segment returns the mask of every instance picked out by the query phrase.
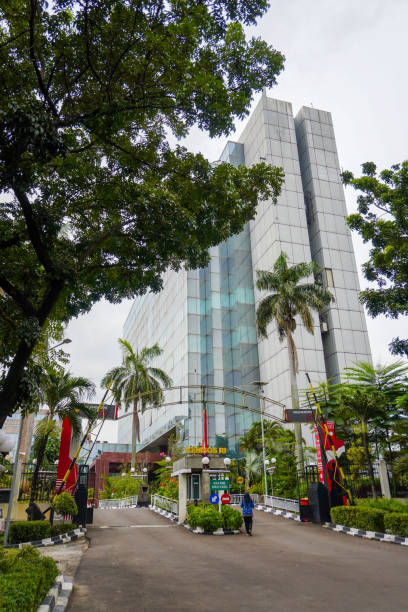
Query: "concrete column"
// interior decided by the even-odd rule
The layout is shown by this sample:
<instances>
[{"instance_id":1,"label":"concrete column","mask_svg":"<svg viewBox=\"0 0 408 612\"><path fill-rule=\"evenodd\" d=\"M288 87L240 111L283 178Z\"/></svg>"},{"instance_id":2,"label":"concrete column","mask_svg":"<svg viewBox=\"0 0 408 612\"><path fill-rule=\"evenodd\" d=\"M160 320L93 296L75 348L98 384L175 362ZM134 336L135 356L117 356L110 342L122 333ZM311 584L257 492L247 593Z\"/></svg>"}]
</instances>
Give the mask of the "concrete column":
<instances>
[{"instance_id":1,"label":"concrete column","mask_svg":"<svg viewBox=\"0 0 408 612\"><path fill-rule=\"evenodd\" d=\"M179 477L179 499L178 508L179 524L183 523L186 519L187 513L187 474L179 474L178 479Z\"/></svg>"},{"instance_id":2,"label":"concrete column","mask_svg":"<svg viewBox=\"0 0 408 612\"><path fill-rule=\"evenodd\" d=\"M204 503L208 503L210 498L211 493L210 490L210 472L203 470L201 476L201 498Z\"/></svg>"},{"instance_id":3,"label":"concrete column","mask_svg":"<svg viewBox=\"0 0 408 612\"><path fill-rule=\"evenodd\" d=\"M378 469L382 496L387 499L391 499L391 494L389 481L387 468L386 463L384 459L380 459L378 463Z\"/></svg>"}]
</instances>

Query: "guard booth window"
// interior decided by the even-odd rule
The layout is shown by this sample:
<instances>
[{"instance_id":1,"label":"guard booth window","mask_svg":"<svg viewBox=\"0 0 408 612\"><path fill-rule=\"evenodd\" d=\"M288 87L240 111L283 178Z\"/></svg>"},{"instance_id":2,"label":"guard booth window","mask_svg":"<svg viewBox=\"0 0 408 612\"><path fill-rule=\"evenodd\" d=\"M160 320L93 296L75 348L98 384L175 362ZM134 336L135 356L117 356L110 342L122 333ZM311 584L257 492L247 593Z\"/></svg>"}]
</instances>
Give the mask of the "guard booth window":
<instances>
[{"instance_id":1,"label":"guard booth window","mask_svg":"<svg viewBox=\"0 0 408 612\"><path fill-rule=\"evenodd\" d=\"M201 495L200 486L200 474L189 474L187 480L187 497L189 500L200 499Z\"/></svg>"}]
</instances>

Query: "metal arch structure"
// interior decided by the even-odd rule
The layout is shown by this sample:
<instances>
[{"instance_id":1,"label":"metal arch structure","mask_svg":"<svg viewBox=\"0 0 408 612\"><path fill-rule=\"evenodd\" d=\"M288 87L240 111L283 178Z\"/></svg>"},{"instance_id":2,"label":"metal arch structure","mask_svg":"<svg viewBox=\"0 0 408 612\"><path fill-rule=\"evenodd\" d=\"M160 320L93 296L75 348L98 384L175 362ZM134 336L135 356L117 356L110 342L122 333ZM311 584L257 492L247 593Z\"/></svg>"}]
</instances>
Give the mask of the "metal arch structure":
<instances>
[{"instance_id":1,"label":"metal arch structure","mask_svg":"<svg viewBox=\"0 0 408 612\"><path fill-rule=\"evenodd\" d=\"M141 402L146 401L145 410L158 409L170 406L186 404L201 404L204 410L207 405L221 405L233 408L246 410L280 422L285 423L285 405L278 401L260 394L254 393L241 388L209 385L200 385L183 385L163 388L134 395L128 398L128 401L136 400ZM241 402L230 401L226 398L226 394L240 394L241 398ZM281 417L268 413L267 408L280 408L283 412ZM247 405L247 398L252 398L259 401L261 408ZM177 397L163 400L163 395L167 392L174 393ZM118 416L117 421L132 415L133 411L129 411L122 415ZM154 405L154 397L160 394L162 395L160 403ZM221 397L218 398L209 396L213 393L217 392ZM148 398L152 398L151 402Z\"/></svg>"}]
</instances>

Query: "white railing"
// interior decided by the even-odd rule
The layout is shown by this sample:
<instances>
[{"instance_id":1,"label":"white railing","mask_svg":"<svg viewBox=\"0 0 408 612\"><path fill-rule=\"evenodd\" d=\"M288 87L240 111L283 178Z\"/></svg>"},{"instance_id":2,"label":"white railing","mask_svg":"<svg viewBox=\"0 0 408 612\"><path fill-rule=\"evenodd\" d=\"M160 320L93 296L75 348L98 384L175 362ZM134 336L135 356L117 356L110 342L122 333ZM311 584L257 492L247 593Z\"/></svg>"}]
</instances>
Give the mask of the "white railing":
<instances>
[{"instance_id":1,"label":"white railing","mask_svg":"<svg viewBox=\"0 0 408 612\"><path fill-rule=\"evenodd\" d=\"M138 499L138 495L117 499L100 499L98 505L99 509L119 509L131 507L137 505Z\"/></svg>"},{"instance_id":2,"label":"white railing","mask_svg":"<svg viewBox=\"0 0 408 612\"><path fill-rule=\"evenodd\" d=\"M162 509L175 515L178 515L178 501L160 495L154 494L151 498L151 504L156 507Z\"/></svg>"},{"instance_id":3,"label":"white railing","mask_svg":"<svg viewBox=\"0 0 408 612\"><path fill-rule=\"evenodd\" d=\"M230 494L231 498L231 502L229 502L233 505L240 505L240 504L244 497L244 494ZM257 494L250 494L251 498L255 505L259 505L259 495Z\"/></svg>"},{"instance_id":4,"label":"white railing","mask_svg":"<svg viewBox=\"0 0 408 612\"><path fill-rule=\"evenodd\" d=\"M277 509L281 509L291 511L289 512L299 513L299 501L291 499L265 495L264 498L264 505Z\"/></svg>"}]
</instances>

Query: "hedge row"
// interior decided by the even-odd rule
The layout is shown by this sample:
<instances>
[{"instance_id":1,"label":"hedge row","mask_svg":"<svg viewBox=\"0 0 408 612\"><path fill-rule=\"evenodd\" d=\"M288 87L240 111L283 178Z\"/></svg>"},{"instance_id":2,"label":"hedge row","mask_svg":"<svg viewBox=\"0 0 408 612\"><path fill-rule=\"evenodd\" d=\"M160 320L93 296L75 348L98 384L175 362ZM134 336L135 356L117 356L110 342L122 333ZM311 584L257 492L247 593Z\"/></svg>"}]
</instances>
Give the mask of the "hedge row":
<instances>
[{"instance_id":1,"label":"hedge row","mask_svg":"<svg viewBox=\"0 0 408 612\"><path fill-rule=\"evenodd\" d=\"M389 513L385 515L384 519L384 523L386 531L395 535L403 537L408 537L408 513L405 512L401 513Z\"/></svg>"},{"instance_id":2,"label":"hedge row","mask_svg":"<svg viewBox=\"0 0 408 612\"><path fill-rule=\"evenodd\" d=\"M65 523L52 525L47 521L22 521L18 522L10 523L9 537L9 541L11 544L28 542L51 537L65 533L74 529L76 529L76 525L72 523Z\"/></svg>"},{"instance_id":3,"label":"hedge row","mask_svg":"<svg viewBox=\"0 0 408 612\"><path fill-rule=\"evenodd\" d=\"M54 560L48 557L42 557L36 549L28 546L20 550L15 554L1 549L0 556L0 612L35 612L54 582L58 574L58 569Z\"/></svg>"},{"instance_id":4,"label":"hedge row","mask_svg":"<svg viewBox=\"0 0 408 612\"><path fill-rule=\"evenodd\" d=\"M220 528L232 531L233 530L237 530L241 527L243 520L240 512L228 506L222 506L220 513L216 507L212 505L201 504L196 506L192 505L188 507L187 523L193 528L200 527L207 532L213 532Z\"/></svg>"},{"instance_id":5,"label":"hedge row","mask_svg":"<svg viewBox=\"0 0 408 612\"><path fill-rule=\"evenodd\" d=\"M373 531L382 533L386 532L404 537L408 537L408 513L404 512L398 513L381 510L361 505L357 506L341 506L332 508L330 512L333 522L342 525L369 531Z\"/></svg>"}]
</instances>

